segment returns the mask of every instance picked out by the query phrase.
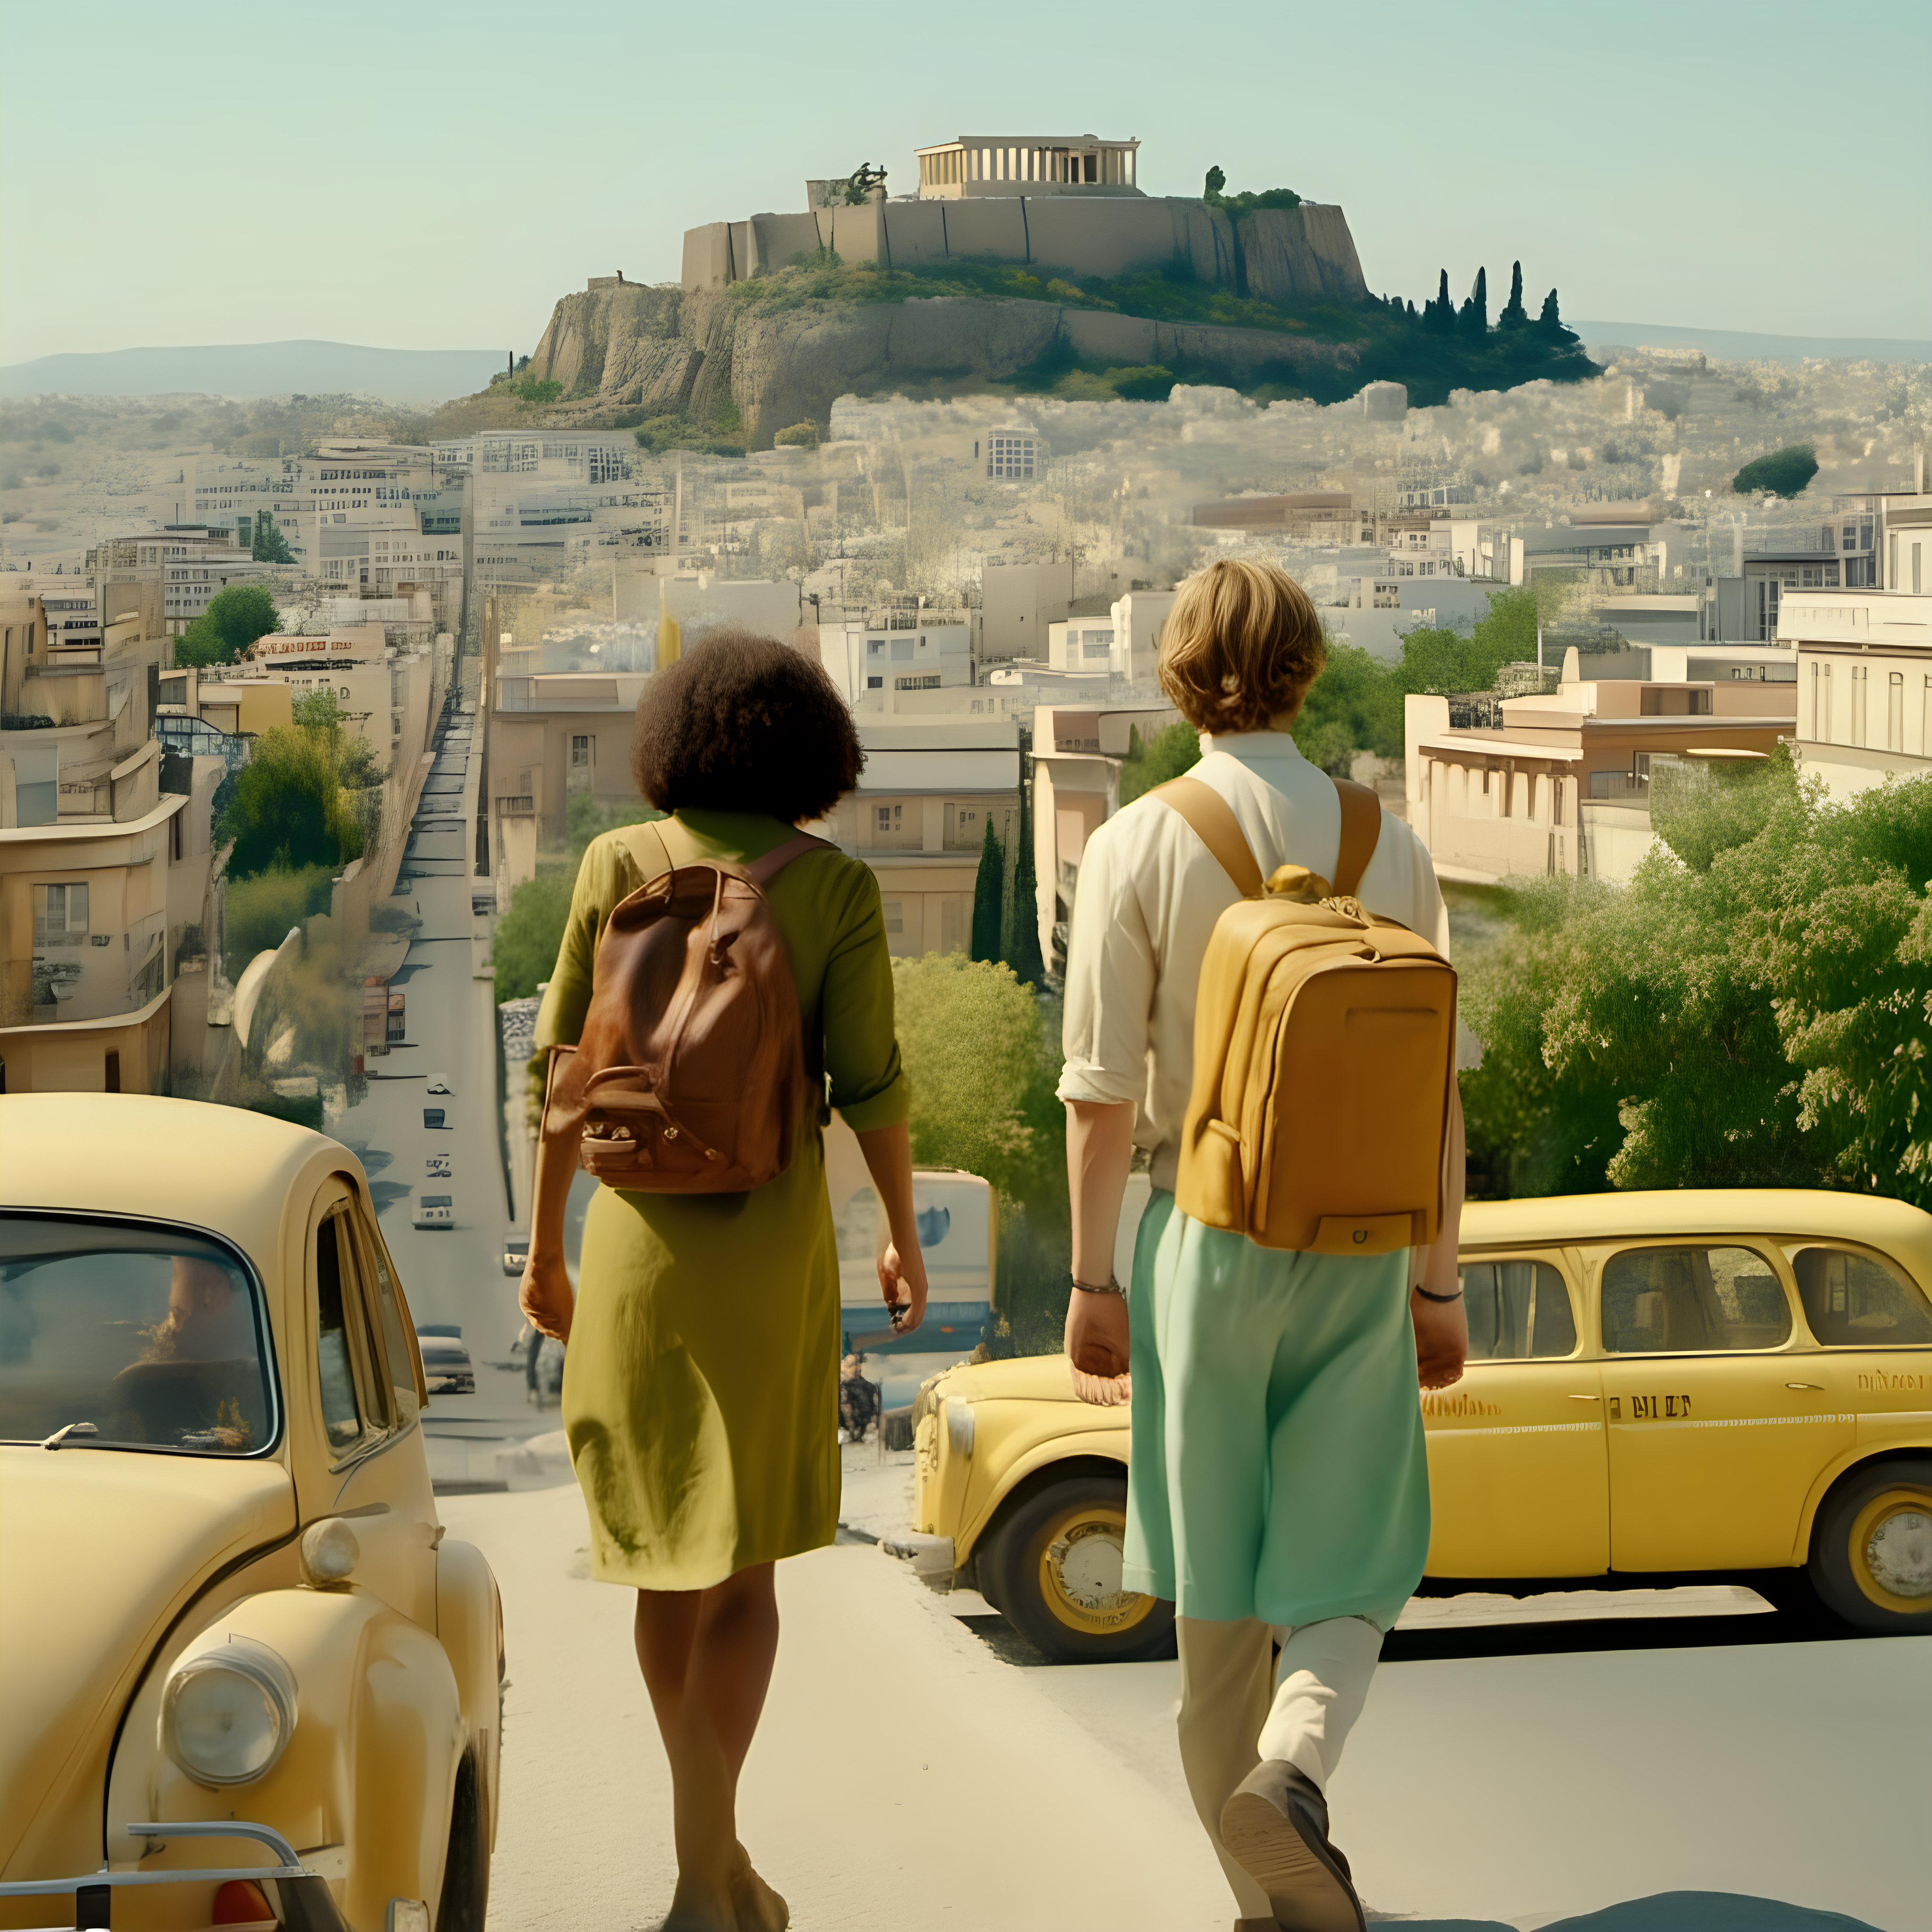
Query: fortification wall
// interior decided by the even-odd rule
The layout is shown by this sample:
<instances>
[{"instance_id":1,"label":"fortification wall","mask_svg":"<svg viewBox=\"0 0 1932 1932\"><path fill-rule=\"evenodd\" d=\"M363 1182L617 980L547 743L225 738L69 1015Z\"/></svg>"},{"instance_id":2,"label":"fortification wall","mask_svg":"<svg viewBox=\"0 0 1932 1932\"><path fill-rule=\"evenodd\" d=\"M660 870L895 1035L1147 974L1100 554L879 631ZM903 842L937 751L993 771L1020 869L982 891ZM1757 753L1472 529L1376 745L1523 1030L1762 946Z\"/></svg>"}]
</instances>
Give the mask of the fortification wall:
<instances>
[{"instance_id":1,"label":"fortification wall","mask_svg":"<svg viewBox=\"0 0 1932 1932\"><path fill-rule=\"evenodd\" d=\"M686 232L682 285L687 290L710 290L787 266L796 255L824 247L848 262L931 266L962 258L990 258L1107 278L1183 262L1198 280L1286 305L1318 299L1353 302L1367 292L1343 210L1330 204L1258 211L1237 224L1196 200L1154 197L1094 199L1050 196L872 202L792 214L760 214L740 223L713 223Z\"/></svg>"}]
</instances>

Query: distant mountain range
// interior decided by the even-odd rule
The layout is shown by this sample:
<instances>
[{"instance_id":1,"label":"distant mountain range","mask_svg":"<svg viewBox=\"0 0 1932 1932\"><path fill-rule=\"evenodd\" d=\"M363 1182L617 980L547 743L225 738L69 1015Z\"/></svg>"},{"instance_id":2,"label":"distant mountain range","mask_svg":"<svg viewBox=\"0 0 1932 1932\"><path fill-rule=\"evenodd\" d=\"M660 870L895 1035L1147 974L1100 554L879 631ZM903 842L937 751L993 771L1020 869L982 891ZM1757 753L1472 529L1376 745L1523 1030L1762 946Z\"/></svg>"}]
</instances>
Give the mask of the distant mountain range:
<instances>
[{"instance_id":1,"label":"distant mountain range","mask_svg":"<svg viewBox=\"0 0 1932 1932\"><path fill-rule=\"evenodd\" d=\"M1592 357L1601 360L1600 350L1610 346L1696 346L1708 356L1720 360L1797 362L1807 358L1868 359L1883 362L1932 362L1932 340L1904 338L1832 338L1768 334L1624 321L1566 320L1566 325L1580 335Z\"/></svg>"},{"instance_id":2,"label":"distant mountain range","mask_svg":"<svg viewBox=\"0 0 1932 1932\"><path fill-rule=\"evenodd\" d=\"M287 393L365 394L396 404L430 404L475 393L506 364L507 350L395 350L317 340L290 340L244 344L138 348L94 353L62 353L0 368L0 397L22 397L50 394L135 396L184 393L246 398Z\"/></svg>"}]
</instances>

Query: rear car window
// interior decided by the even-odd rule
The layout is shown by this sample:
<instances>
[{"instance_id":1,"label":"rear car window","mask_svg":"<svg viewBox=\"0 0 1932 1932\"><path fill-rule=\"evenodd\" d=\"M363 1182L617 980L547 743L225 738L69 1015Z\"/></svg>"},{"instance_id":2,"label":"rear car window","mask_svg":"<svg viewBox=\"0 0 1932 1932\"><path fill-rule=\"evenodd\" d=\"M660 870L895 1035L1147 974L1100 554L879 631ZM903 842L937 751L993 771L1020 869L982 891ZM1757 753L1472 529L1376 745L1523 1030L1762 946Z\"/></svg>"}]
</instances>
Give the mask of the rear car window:
<instances>
[{"instance_id":1,"label":"rear car window","mask_svg":"<svg viewBox=\"0 0 1932 1932\"><path fill-rule=\"evenodd\" d=\"M1606 1352L1620 1354L1744 1351L1778 1346L1790 1336L1790 1312L1783 1288L1770 1262L1755 1251L1738 1246L1699 1244L1648 1247L1624 1251L1612 1258L1604 1268L1602 1294L1603 1341Z\"/></svg>"},{"instance_id":2,"label":"rear car window","mask_svg":"<svg viewBox=\"0 0 1932 1932\"><path fill-rule=\"evenodd\" d=\"M1932 1345L1932 1309L1916 1286L1884 1261L1857 1251L1822 1244L1799 1248L1792 1253L1792 1267L1808 1322L1816 1340L1825 1346L1886 1347Z\"/></svg>"},{"instance_id":3,"label":"rear car window","mask_svg":"<svg viewBox=\"0 0 1932 1932\"><path fill-rule=\"evenodd\" d=\"M0 1440L38 1442L66 1429L70 1444L224 1456L257 1454L274 1446L278 1411L265 1313L254 1274L226 1245L190 1232L141 1223L0 1213Z\"/></svg>"},{"instance_id":4,"label":"rear car window","mask_svg":"<svg viewBox=\"0 0 1932 1932\"><path fill-rule=\"evenodd\" d=\"M1460 1270L1469 1334L1468 1354L1470 1360L1518 1360L1569 1356L1576 1347L1576 1331L1568 1290L1560 1271L1548 1263L1530 1259L1464 1263Z\"/></svg>"}]
</instances>

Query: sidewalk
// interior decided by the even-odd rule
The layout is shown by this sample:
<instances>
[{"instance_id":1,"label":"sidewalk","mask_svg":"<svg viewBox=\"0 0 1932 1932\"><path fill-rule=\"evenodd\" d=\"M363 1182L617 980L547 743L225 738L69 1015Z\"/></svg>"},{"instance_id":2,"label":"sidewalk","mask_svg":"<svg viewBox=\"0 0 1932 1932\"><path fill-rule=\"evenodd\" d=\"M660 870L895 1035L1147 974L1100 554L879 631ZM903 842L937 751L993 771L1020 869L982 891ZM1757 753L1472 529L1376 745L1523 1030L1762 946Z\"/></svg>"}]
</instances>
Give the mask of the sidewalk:
<instances>
[{"instance_id":1,"label":"sidewalk","mask_svg":"<svg viewBox=\"0 0 1932 1932\"><path fill-rule=\"evenodd\" d=\"M1421 1931L1454 1918L1525 1932L1660 1892L1730 1892L1848 1915L1884 1932L1920 1932L1925 1922L1917 1855L1928 1780L1922 1749L1932 1710L1932 1640L1876 1640L1484 1658L1384 1666L1334 1790L1336 1830L1372 1907ZM779 1566L783 1640L765 1725L747 1766L741 1816L744 1839L806 1932L952 1926L978 1932L1226 1932L1231 1904L1183 1788L1173 1737L1176 1664L1022 1668L1002 1660L947 1606L874 1547L848 1543ZM672 1884L668 1773L631 1649L628 1594L588 1581L582 1505L574 1486L440 1502L450 1534L482 1546L503 1588L508 1644L503 1799L490 1920L502 1932L655 1926ZM1606 1920L1603 1932L1754 1932L1797 1922L1772 1906L1726 1917L1724 1900Z\"/></svg>"}]
</instances>

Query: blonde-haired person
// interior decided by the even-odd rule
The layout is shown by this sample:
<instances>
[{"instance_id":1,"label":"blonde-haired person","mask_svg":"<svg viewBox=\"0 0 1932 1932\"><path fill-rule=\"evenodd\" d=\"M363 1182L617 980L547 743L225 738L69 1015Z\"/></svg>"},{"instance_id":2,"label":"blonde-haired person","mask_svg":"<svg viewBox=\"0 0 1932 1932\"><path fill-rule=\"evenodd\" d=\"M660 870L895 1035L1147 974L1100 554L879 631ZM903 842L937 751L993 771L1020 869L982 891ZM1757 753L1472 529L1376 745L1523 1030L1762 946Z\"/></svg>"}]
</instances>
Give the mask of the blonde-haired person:
<instances>
[{"instance_id":1,"label":"blonde-haired person","mask_svg":"<svg viewBox=\"0 0 1932 1932\"><path fill-rule=\"evenodd\" d=\"M1428 1484L1418 1390L1459 1378L1467 1341L1456 1268L1462 1156L1460 1102L1453 1115L1447 1210L1436 1246L1382 1256L1330 1256L1269 1250L1180 1214L1172 1195L1191 1078L1195 993L1210 932L1238 891L1186 821L1157 796L1135 801L1095 832L1084 854L1069 945L1061 1099L1067 1104L1073 1250L1066 1342L1084 1400L1133 1405L1125 1586L1174 1601L1182 1674L1180 1745L1191 1793L1238 1902L1240 1926L1339 1932L1364 1924L1345 1860L1329 1841L1325 1789L1366 1694L1382 1639L1421 1576L1429 1537ZM1167 694L1202 736L1197 778L1232 807L1264 874L1290 861L1332 878L1339 855L1342 808L1334 783L1298 751L1288 729L1326 655L1318 617L1300 587L1272 564L1225 559L1184 583L1162 632L1159 671ZM1426 850L1406 824L1386 816L1358 896L1369 910L1399 920L1448 953L1447 914ZM1116 1228L1135 1147L1148 1151L1153 1187L1124 1292L1111 1276ZM1224 1810L1239 1856L1223 1842Z\"/></svg>"}]
</instances>

